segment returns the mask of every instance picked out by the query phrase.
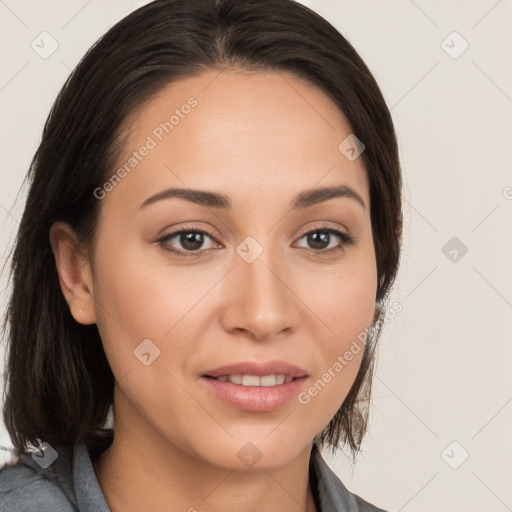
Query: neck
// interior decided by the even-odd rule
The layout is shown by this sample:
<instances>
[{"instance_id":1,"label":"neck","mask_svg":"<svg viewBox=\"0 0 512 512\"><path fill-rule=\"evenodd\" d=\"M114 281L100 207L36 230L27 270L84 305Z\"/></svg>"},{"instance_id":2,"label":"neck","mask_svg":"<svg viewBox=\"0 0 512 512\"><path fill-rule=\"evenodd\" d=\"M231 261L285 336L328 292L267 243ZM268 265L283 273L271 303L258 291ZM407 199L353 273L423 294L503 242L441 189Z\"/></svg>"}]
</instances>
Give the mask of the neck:
<instances>
[{"instance_id":1,"label":"neck","mask_svg":"<svg viewBox=\"0 0 512 512\"><path fill-rule=\"evenodd\" d=\"M205 510L212 512L219 512L227 510L257 510L263 512L276 512L284 510L291 512L316 512L313 497L306 477L297 482L293 478L299 473L292 467L274 471L263 471L237 474L217 468L201 468L200 464L187 461L182 457L173 459L176 463L174 470L166 463L145 454L118 446L119 442L115 441L93 464L97 478L111 512L150 510L157 512L197 512Z\"/></svg>"},{"instance_id":2,"label":"neck","mask_svg":"<svg viewBox=\"0 0 512 512\"><path fill-rule=\"evenodd\" d=\"M310 444L294 459L284 467L270 470L263 469L239 472L216 466L184 450L145 424L136 423L136 429L130 418L120 418L116 415L115 437L112 443L92 464L104 496L112 512L150 510L157 512L179 512L223 512L227 510L256 510L260 512L317 512L309 484L309 462L311 450Z\"/></svg>"}]
</instances>

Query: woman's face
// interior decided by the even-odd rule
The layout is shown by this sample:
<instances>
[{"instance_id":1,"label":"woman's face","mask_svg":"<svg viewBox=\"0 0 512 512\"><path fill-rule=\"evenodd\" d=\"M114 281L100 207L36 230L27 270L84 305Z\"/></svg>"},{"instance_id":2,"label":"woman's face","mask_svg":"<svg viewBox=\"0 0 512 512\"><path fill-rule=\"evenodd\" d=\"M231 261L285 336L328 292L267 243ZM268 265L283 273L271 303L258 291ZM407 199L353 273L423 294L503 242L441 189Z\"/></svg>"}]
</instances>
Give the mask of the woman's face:
<instances>
[{"instance_id":1,"label":"woman's face","mask_svg":"<svg viewBox=\"0 0 512 512\"><path fill-rule=\"evenodd\" d=\"M377 277L371 226L368 182L362 159L339 144L352 133L342 113L322 91L287 73L260 73L210 72L171 84L129 118L130 137L111 184L96 192L102 207L91 268L92 321L96 322L117 383L115 398L116 429L121 426L140 442L163 439L194 457L220 467L241 471L247 454L259 458L258 468L276 468L290 461L309 445L315 435L329 422L348 394L361 362L362 352L358 337L374 320ZM282 385L273 380L245 378L242 384L209 378L216 368L242 362L265 363L280 361L296 366L305 377ZM365 204L350 196L309 195L318 188L343 186L352 190ZM189 196L148 199L170 188L184 189ZM222 375L258 374L257 367L217 371ZM192 190L222 195L227 201L212 200L210 196L193 196ZM289 368L262 368L260 373L290 374ZM329 229L354 237L352 245ZM300 194L310 199L293 206Z\"/></svg>"}]
</instances>

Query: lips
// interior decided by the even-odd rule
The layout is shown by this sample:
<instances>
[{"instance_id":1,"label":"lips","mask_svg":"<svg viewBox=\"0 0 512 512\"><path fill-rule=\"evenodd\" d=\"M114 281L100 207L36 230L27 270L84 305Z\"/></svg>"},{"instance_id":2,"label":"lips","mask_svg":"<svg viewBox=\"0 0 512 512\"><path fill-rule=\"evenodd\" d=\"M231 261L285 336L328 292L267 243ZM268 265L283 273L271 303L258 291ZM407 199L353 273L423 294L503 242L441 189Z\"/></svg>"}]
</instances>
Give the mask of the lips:
<instances>
[{"instance_id":1,"label":"lips","mask_svg":"<svg viewBox=\"0 0 512 512\"><path fill-rule=\"evenodd\" d=\"M309 376L305 370L295 365L282 361L276 360L262 363L258 362L246 361L230 364L208 370L202 375L199 381L209 395L214 396L223 403L240 410L259 413L275 411L288 404L298 395L305 385Z\"/></svg>"},{"instance_id":2,"label":"lips","mask_svg":"<svg viewBox=\"0 0 512 512\"><path fill-rule=\"evenodd\" d=\"M254 376L263 377L272 375L279 376L283 375L287 381L308 376L307 372L303 369L297 366L284 361L274 360L275 361L263 362L244 361L226 365L208 370L202 374L203 377L219 378L220 377L231 377L236 375L249 376Z\"/></svg>"},{"instance_id":3,"label":"lips","mask_svg":"<svg viewBox=\"0 0 512 512\"><path fill-rule=\"evenodd\" d=\"M250 386L267 387L283 384L294 380L292 377L287 377L283 374L262 376L234 374L233 375L217 377L206 377L208 378L231 383L248 387Z\"/></svg>"}]
</instances>

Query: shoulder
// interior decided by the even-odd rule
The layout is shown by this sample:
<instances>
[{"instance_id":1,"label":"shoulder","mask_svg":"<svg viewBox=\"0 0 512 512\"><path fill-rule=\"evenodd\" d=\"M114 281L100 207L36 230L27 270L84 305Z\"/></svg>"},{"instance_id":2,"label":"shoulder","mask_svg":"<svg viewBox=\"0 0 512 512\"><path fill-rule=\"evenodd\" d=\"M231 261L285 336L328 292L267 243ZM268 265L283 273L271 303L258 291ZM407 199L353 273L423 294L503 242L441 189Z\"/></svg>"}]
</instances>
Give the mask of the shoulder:
<instances>
[{"instance_id":1,"label":"shoulder","mask_svg":"<svg viewBox=\"0 0 512 512\"><path fill-rule=\"evenodd\" d=\"M356 503L357 505L357 511L360 512L388 512L383 509L377 507L366 501L358 495L351 493L351 495Z\"/></svg>"},{"instance_id":2,"label":"shoulder","mask_svg":"<svg viewBox=\"0 0 512 512\"><path fill-rule=\"evenodd\" d=\"M335 509L337 510L346 510L352 512L387 512L387 511L376 506L363 499L362 497L349 491L338 478L337 482L331 482L333 494L338 493L340 501L346 508Z\"/></svg>"},{"instance_id":3,"label":"shoulder","mask_svg":"<svg viewBox=\"0 0 512 512\"><path fill-rule=\"evenodd\" d=\"M349 491L335 473L331 469L323 458L318 448L315 445L312 450L311 466L312 472L312 480L315 491L319 499L322 512L335 512L343 510L349 512L387 512L383 509L379 508L365 500L356 494Z\"/></svg>"},{"instance_id":4,"label":"shoulder","mask_svg":"<svg viewBox=\"0 0 512 512\"><path fill-rule=\"evenodd\" d=\"M14 460L0 465L0 512L76 512L77 508L74 506L72 477L69 462L69 449L59 447L57 459L49 466L44 468L33 458L31 453L26 453Z\"/></svg>"}]
</instances>

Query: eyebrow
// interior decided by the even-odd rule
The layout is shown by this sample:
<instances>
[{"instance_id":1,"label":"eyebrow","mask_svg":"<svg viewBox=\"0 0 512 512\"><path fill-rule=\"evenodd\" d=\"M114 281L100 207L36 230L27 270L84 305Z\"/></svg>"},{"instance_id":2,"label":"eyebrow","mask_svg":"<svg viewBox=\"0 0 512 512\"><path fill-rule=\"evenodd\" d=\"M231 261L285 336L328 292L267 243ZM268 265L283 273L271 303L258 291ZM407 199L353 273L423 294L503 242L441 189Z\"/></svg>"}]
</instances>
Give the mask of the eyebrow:
<instances>
[{"instance_id":1,"label":"eyebrow","mask_svg":"<svg viewBox=\"0 0 512 512\"><path fill-rule=\"evenodd\" d=\"M161 200L173 198L180 198L202 206L213 208L218 208L231 209L232 205L229 196L220 193L198 190L179 188L168 188L151 196L142 202L139 208L142 208ZM365 203L359 194L351 188L345 185L339 185L307 190L300 193L293 200L291 206L292 210L301 210L334 198L343 197L349 198L354 200L360 204L365 211L366 209Z\"/></svg>"}]
</instances>

